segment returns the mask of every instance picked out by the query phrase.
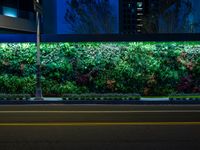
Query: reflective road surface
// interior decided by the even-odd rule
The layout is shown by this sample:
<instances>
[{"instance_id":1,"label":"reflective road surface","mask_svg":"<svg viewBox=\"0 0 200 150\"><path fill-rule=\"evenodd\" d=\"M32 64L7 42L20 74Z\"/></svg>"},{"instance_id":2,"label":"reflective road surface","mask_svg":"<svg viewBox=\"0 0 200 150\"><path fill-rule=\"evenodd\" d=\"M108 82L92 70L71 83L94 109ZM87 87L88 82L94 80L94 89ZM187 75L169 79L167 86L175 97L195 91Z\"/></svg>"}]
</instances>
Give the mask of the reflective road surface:
<instances>
[{"instance_id":1,"label":"reflective road surface","mask_svg":"<svg viewBox=\"0 0 200 150\"><path fill-rule=\"evenodd\" d=\"M160 150L200 150L200 105L20 105L6 106L0 106L0 150L81 150Z\"/></svg>"}]
</instances>

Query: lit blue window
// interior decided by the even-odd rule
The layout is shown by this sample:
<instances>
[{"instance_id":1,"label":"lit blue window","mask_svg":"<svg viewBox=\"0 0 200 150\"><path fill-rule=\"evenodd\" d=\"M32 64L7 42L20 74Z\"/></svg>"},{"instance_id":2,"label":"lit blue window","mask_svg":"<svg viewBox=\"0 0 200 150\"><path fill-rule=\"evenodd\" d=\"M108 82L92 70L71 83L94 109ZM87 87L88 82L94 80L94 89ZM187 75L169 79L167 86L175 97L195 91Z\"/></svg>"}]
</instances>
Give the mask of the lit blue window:
<instances>
[{"instance_id":1,"label":"lit blue window","mask_svg":"<svg viewBox=\"0 0 200 150\"><path fill-rule=\"evenodd\" d=\"M11 17L17 17L17 9L12 8L8 7L3 7L3 15Z\"/></svg>"}]
</instances>

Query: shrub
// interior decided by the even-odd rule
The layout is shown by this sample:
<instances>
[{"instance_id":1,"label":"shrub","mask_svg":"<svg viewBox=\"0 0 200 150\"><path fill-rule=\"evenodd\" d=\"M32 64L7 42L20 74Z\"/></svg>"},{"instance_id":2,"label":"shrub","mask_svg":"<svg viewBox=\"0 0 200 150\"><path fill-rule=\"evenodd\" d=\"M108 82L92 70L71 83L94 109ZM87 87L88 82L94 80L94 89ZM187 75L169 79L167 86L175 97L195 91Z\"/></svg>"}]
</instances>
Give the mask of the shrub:
<instances>
[{"instance_id":1,"label":"shrub","mask_svg":"<svg viewBox=\"0 0 200 150\"><path fill-rule=\"evenodd\" d=\"M183 92L188 93L198 93L200 90L200 42L132 42L106 43L96 42L88 43L46 43L41 45L42 57L42 88L45 96L59 96L65 93L138 93L142 95L167 95L171 93ZM0 46L0 55L1 59L0 64L0 93L27 93L33 95L35 91L35 61L36 49L34 44L27 43L19 44L14 43L10 44L2 43Z\"/></svg>"}]
</instances>

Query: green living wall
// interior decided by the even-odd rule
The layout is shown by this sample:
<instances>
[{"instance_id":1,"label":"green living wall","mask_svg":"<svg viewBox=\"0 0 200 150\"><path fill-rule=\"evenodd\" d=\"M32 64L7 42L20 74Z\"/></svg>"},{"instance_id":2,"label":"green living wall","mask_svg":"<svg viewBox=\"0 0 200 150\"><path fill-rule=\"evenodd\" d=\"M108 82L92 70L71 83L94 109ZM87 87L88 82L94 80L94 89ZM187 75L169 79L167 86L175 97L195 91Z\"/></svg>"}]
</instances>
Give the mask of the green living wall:
<instances>
[{"instance_id":1,"label":"green living wall","mask_svg":"<svg viewBox=\"0 0 200 150\"><path fill-rule=\"evenodd\" d=\"M65 93L139 93L142 95L167 95L171 93L200 93L200 42L111 42L99 42L87 43L45 43L41 45L42 55L42 84L43 94L46 96L59 96ZM31 43L11 43L13 44L2 43L0 46L0 93L21 93L34 94L35 90L35 71L36 51L35 44Z\"/></svg>"}]
</instances>

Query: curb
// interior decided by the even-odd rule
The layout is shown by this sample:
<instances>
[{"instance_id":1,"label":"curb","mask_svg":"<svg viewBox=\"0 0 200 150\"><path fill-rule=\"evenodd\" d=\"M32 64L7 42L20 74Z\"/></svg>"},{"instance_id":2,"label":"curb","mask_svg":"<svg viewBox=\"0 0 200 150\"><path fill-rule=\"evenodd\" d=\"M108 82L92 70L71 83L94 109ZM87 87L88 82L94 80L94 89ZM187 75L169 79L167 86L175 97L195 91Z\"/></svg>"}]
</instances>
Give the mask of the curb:
<instances>
[{"instance_id":1,"label":"curb","mask_svg":"<svg viewBox=\"0 0 200 150\"><path fill-rule=\"evenodd\" d=\"M154 105L155 104L157 105L166 104L164 105L169 104L200 104L200 103L199 99L198 101L143 101L133 100L125 101L117 100L100 101L82 100L71 100L53 101L54 100L50 101L45 100L43 101L35 101L29 100L31 101L17 100L10 100L8 101L4 100L0 100L0 105L22 105L39 104L108 104L112 105L125 104L136 104L140 105L145 104L150 104Z\"/></svg>"}]
</instances>

